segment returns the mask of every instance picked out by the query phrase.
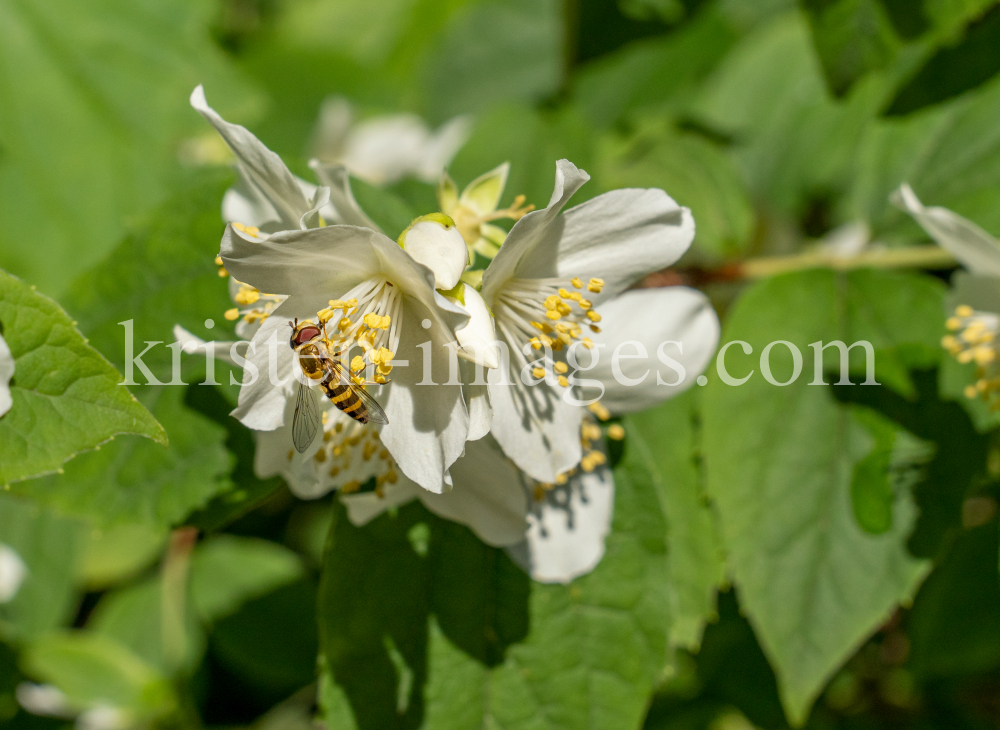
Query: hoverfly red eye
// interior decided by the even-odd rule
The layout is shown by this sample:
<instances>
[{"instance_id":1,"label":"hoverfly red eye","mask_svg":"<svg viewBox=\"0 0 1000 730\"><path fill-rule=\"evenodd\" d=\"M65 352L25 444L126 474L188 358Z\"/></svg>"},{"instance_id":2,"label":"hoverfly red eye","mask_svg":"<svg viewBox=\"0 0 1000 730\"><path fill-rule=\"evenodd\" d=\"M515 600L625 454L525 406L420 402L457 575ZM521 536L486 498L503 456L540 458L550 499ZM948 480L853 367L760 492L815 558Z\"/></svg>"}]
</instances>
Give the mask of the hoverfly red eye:
<instances>
[{"instance_id":1,"label":"hoverfly red eye","mask_svg":"<svg viewBox=\"0 0 1000 730\"><path fill-rule=\"evenodd\" d=\"M299 330L295 337L295 341L296 345L300 345L310 341L320 336L321 332L320 328L315 326L307 326Z\"/></svg>"}]
</instances>

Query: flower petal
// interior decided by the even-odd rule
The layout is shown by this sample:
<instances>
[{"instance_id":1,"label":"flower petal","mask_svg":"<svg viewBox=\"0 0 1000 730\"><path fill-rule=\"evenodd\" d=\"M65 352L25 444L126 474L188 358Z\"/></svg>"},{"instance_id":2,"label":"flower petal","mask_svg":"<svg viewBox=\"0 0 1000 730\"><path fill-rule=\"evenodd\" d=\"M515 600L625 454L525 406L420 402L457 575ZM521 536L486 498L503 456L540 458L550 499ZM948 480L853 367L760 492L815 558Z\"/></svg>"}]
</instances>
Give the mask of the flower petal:
<instances>
[{"instance_id":1,"label":"flower petal","mask_svg":"<svg viewBox=\"0 0 1000 730\"><path fill-rule=\"evenodd\" d=\"M412 223L402 234L399 241L400 245L414 260L430 269L434 275L434 288L441 290L451 290L457 285L468 262L468 249L462 236L454 224L444 224L427 216Z\"/></svg>"},{"instance_id":2,"label":"flower petal","mask_svg":"<svg viewBox=\"0 0 1000 730\"><path fill-rule=\"evenodd\" d=\"M504 367L489 371L489 397L494 411L491 432L506 454L521 470L540 482L553 483L558 475L576 466L581 458L580 427L584 412L583 408L566 403L555 389L543 384L531 387L522 384L516 371L511 373L509 386L500 384Z\"/></svg>"},{"instance_id":3,"label":"flower petal","mask_svg":"<svg viewBox=\"0 0 1000 730\"><path fill-rule=\"evenodd\" d=\"M425 492L419 497L428 509L442 517L468 526L484 543L499 547L516 544L525 538L527 502L521 478L517 471L503 456L495 444L488 439L468 443L466 454L455 463L450 470L454 485L453 490L440 494Z\"/></svg>"},{"instance_id":4,"label":"flower petal","mask_svg":"<svg viewBox=\"0 0 1000 730\"><path fill-rule=\"evenodd\" d=\"M518 275L521 261L544 241L550 241L557 235L555 222L563 208L572 196L589 179L589 175L564 159L557 162L554 190L547 207L527 214L515 223L502 247L484 273L482 295L487 304L491 306L496 294L506 281ZM528 272L531 278L553 275L542 272ZM550 268L554 270L554 251Z\"/></svg>"},{"instance_id":5,"label":"flower petal","mask_svg":"<svg viewBox=\"0 0 1000 730\"><path fill-rule=\"evenodd\" d=\"M435 492L443 491L445 473L463 452L469 431L469 417L458 380L453 384L444 383L450 369L450 331L436 322L442 316L412 296L404 297L400 329L399 353L407 353L408 366L395 365L387 398L383 405L389 422L381 431L381 439L403 473L425 489ZM422 362L414 360L423 351L417 346L427 341L430 346L422 349L430 354L431 374L423 373ZM426 331L419 325L426 320L432 324Z\"/></svg>"},{"instance_id":6,"label":"flower petal","mask_svg":"<svg viewBox=\"0 0 1000 730\"><path fill-rule=\"evenodd\" d=\"M200 85L191 93L190 104L214 126L235 154L242 174L267 200L274 208L284 229L298 229L300 219L311 207L294 177L277 154L271 151L244 127L227 122L208 105L203 89Z\"/></svg>"},{"instance_id":7,"label":"flower petal","mask_svg":"<svg viewBox=\"0 0 1000 730\"><path fill-rule=\"evenodd\" d=\"M8 345L0 334L0 417L8 412L12 405L12 398L9 386L9 383L14 374L15 368L15 362Z\"/></svg>"},{"instance_id":8,"label":"flower petal","mask_svg":"<svg viewBox=\"0 0 1000 730\"><path fill-rule=\"evenodd\" d=\"M660 270L676 262L690 246L695 234L694 220L689 209L680 206L661 189L622 189L603 194L565 212L562 225L558 230L558 242L551 241L539 246L525 258L518 270L527 273L549 269L553 246L558 246L554 275L566 277L578 276L584 279L595 277L605 280L604 292L592 298L595 304L613 297L630 287L647 274Z\"/></svg>"},{"instance_id":9,"label":"flower petal","mask_svg":"<svg viewBox=\"0 0 1000 730\"><path fill-rule=\"evenodd\" d=\"M336 212L341 223L381 231L378 225L365 214L354 197L350 186L349 173L346 167L340 164L327 164L314 159L308 163L322 183L330 189L332 206Z\"/></svg>"},{"instance_id":10,"label":"flower petal","mask_svg":"<svg viewBox=\"0 0 1000 730\"><path fill-rule=\"evenodd\" d=\"M613 512L614 482L610 469L577 475L565 485L547 492L543 500L534 504L529 513L529 528L525 542L508 550L508 554L537 581L545 583L566 583L593 570L604 555L606 538L609 533Z\"/></svg>"},{"instance_id":11,"label":"flower petal","mask_svg":"<svg viewBox=\"0 0 1000 730\"><path fill-rule=\"evenodd\" d=\"M284 311L291 299L278 307L255 334L246 354L247 363L245 367L237 407L231 414L249 428L256 430L270 431L281 427L285 422L285 413L289 400L293 397L297 383L294 377L294 354L288 343L287 332L287 319Z\"/></svg>"},{"instance_id":12,"label":"flower petal","mask_svg":"<svg viewBox=\"0 0 1000 730\"><path fill-rule=\"evenodd\" d=\"M348 517L353 524L360 527L365 525L392 507L400 506L426 493L423 489L408 479L403 478L395 485L386 485L381 496L373 492L340 495L339 498L347 509Z\"/></svg>"},{"instance_id":13,"label":"flower petal","mask_svg":"<svg viewBox=\"0 0 1000 730\"><path fill-rule=\"evenodd\" d=\"M472 210L480 217L484 217L497 210L506 185L510 167L510 162L505 162L492 170L480 176L467 185L458 201Z\"/></svg>"},{"instance_id":14,"label":"flower petal","mask_svg":"<svg viewBox=\"0 0 1000 730\"><path fill-rule=\"evenodd\" d=\"M325 306L328 299L377 274L381 267L371 244L376 237L397 248L393 242L373 230L352 226L329 226L316 229L283 231L265 240L247 239L230 225L226 229L222 241L220 254L226 268L235 278L265 292L311 298L310 304L317 304L309 316ZM300 312L288 312L294 316L301 316Z\"/></svg>"},{"instance_id":15,"label":"flower petal","mask_svg":"<svg viewBox=\"0 0 1000 730\"><path fill-rule=\"evenodd\" d=\"M475 287L465 285L464 290L464 302L462 306L470 315L469 323L455 332L456 338L460 346L459 357L489 368L499 367L499 355L493 318ZM453 302L458 301L449 297Z\"/></svg>"},{"instance_id":16,"label":"flower petal","mask_svg":"<svg viewBox=\"0 0 1000 730\"><path fill-rule=\"evenodd\" d=\"M489 433L492 425L493 412L489 397L489 387L485 377L486 371L480 370L481 366L467 361L463 361L459 363L463 385L463 392L470 421L468 441L475 441L481 439ZM477 378L483 382L476 383Z\"/></svg>"},{"instance_id":17,"label":"flower petal","mask_svg":"<svg viewBox=\"0 0 1000 730\"><path fill-rule=\"evenodd\" d=\"M910 186L905 184L892 196L893 203L912 216L936 242L953 256L972 273L991 276L1000 276L1000 241L969 220L943 207L925 208Z\"/></svg>"},{"instance_id":18,"label":"flower petal","mask_svg":"<svg viewBox=\"0 0 1000 730\"><path fill-rule=\"evenodd\" d=\"M613 413L620 414L644 409L677 395L691 386L708 365L718 345L720 326L718 318L709 300L700 292L683 286L628 291L600 306L602 332L593 336L594 343L604 346L594 350L600 359L593 369L578 374L579 379L600 380L606 389L600 402ZM647 357L632 359L627 357L638 353L636 346L622 345L627 342L640 343L646 352ZM582 400L598 397L600 389L583 387ZM619 348L618 371L622 378L615 374L614 354ZM586 355L581 355L581 365L587 365ZM626 378L632 381L642 379L641 383L630 385Z\"/></svg>"},{"instance_id":19,"label":"flower petal","mask_svg":"<svg viewBox=\"0 0 1000 730\"><path fill-rule=\"evenodd\" d=\"M454 117L445 123L435 132L431 136L424 150L419 163L414 171L415 176L425 182L434 183L439 179L452 160L471 135L472 121L468 116Z\"/></svg>"}]
</instances>

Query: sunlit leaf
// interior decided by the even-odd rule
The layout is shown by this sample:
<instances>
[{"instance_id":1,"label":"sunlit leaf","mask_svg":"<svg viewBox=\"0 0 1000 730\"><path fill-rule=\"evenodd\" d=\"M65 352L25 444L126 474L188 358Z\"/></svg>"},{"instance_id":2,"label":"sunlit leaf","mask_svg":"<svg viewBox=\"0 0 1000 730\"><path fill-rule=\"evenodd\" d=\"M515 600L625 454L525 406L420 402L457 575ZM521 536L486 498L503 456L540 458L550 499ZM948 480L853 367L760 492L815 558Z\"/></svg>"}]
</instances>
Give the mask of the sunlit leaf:
<instances>
[{"instance_id":1,"label":"sunlit leaf","mask_svg":"<svg viewBox=\"0 0 1000 730\"><path fill-rule=\"evenodd\" d=\"M84 339L66 313L54 302L15 277L0 271L0 321L5 339L15 360L15 374L11 389L14 405L0 421L0 483L7 483L59 469L65 461L81 451L91 449L119 434L138 434L154 439L149 445L162 451L167 441L165 432L149 412L121 384L121 377L111 364Z\"/></svg>"}]
</instances>

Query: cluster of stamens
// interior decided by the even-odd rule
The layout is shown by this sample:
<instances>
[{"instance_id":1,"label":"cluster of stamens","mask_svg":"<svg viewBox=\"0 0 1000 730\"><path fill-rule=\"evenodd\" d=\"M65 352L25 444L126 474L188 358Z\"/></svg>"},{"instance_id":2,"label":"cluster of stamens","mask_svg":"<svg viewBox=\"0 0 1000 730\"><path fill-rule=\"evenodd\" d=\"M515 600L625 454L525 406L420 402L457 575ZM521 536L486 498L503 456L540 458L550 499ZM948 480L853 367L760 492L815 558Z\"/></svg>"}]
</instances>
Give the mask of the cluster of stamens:
<instances>
[{"instance_id":1,"label":"cluster of stamens","mask_svg":"<svg viewBox=\"0 0 1000 730\"><path fill-rule=\"evenodd\" d=\"M567 484L571 478L579 473L591 473L607 463L607 457L603 447L603 438L604 432L594 416L586 416L582 422L580 438L582 450L582 457L578 466L557 475L555 481L551 483L539 482L534 486L534 496L536 500L542 500L547 492ZM624 429L618 424L613 424L607 430L607 436L615 440L621 440L624 436ZM605 413L610 417L606 409L596 410L591 407L589 410L596 415Z\"/></svg>"},{"instance_id":2,"label":"cluster of stamens","mask_svg":"<svg viewBox=\"0 0 1000 730\"><path fill-rule=\"evenodd\" d=\"M335 410L328 410L323 413L323 440L319 450L312 456L312 463L323 478L341 482L339 489L344 495L358 492L374 476L376 494L381 497L386 484L395 484L399 478L394 461L386 448L381 444L378 430L348 417ZM294 451L290 450L288 457L290 461L295 457Z\"/></svg>"},{"instance_id":3,"label":"cluster of stamens","mask_svg":"<svg viewBox=\"0 0 1000 730\"><path fill-rule=\"evenodd\" d=\"M513 344L525 337L533 350L539 351L546 347L546 354L532 364L532 376L542 381L550 372L561 387L569 387L567 363L549 358L547 352L559 352L578 342L589 350L593 345L592 339L583 335L584 326L594 333L600 333L601 315L592 309L592 302L584 297L580 290L586 286L579 277L570 279L512 280L497 298L497 325ZM592 277L586 285L588 293L599 294L604 286L604 280Z\"/></svg>"},{"instance_id":4,"label":"cluster of stamens","mask_svg":"<svg viewBox=\"0 0 1000 730\"><path fill-rule=\"evenodd\" d=\"M366 383L364 374L369 365L374 366L374 384L385 384L393 368L391 363L396 353L391 348L398 339L397 329L398 323L392 315L383 312L392 311L399 298L398 289L384 279L371 282L366 282L354 290L359 296L343 299L329 300L328 307L316 313L323 330L323 343L332 351L348 353L353 346L360 346L365 353L351 358L349 369L351 378L358 386Z\"/></svg>"},{"instance_id":5,"label":"cluster of stamens","mask_svg":"<svg viewBox=\"0 0 1000 730\"><path fill-rule=\"evenodd\" d=\"M992 404L994 408L1000 408L1000 364L997 357L997 334L1000 329L1000 315L983 312L977 312L967 305L963 305L956 308L954 316L950 317L946 323L947 329L956 334L948 334L942 340L942 345L960 364L975 363L977 371L977 383L965 387L965 395L969 398L982 398Z\"/></svg>"}]
</instances>

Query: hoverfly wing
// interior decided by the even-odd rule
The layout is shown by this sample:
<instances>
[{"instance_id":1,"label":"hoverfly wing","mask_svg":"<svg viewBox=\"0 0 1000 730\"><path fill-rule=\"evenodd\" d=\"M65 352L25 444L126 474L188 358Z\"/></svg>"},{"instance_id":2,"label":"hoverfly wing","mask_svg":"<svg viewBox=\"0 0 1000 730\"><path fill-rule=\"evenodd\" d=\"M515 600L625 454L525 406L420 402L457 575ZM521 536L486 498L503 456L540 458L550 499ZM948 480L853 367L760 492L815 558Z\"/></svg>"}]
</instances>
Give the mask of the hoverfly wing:
<instances>
[{"instance_id":1,"label":"hoverfly wing","mask_svg":"<svg viewBox=\"0 0 1000 730\"><path fill-rule=\"evenodd\" d=\"M359 397L364 404L368 412L368 420L373 423L384 425L388 425L388 419L384 411L372 395L368 393L366 389L360 386L354 386L354 391Z\"/></svg>"},{"instance_id":2,"label":"hoverfly wing","mask_svg":"<svg viewBox=\"0 0 1000 730\"><path fill-rule=\"evenodd\" d=\"M300 383L297 390L295 407L292 426L292 437L294 446L299 453L305 452L316 437L317 433L321 426L322 422L318 404L314 395L308 386Z\"/></svg>"}]
</instances>

